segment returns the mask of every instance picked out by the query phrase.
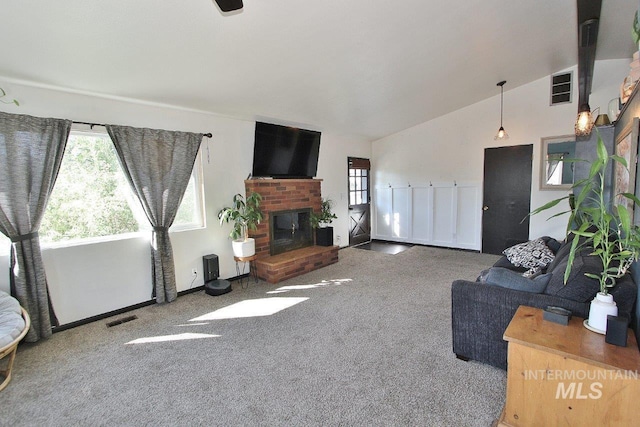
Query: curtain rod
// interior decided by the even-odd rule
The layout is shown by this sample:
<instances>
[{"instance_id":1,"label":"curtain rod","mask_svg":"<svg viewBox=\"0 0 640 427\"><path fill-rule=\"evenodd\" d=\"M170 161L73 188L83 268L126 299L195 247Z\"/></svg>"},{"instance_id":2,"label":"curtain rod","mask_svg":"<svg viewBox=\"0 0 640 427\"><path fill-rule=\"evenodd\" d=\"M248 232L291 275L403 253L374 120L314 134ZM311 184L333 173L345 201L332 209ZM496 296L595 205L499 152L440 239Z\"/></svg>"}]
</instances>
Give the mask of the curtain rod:
<instances>
[{"instance_id":1,"label":"curtain rod","mask_svg":"<svg viewBox=\"0 0 640 427\"><path fill-rule=\"evenodd\" d=\"M95 123L86 122L78 121L72 121L72 123L79 124L87 125L91 127L92 128L95 126L99 126L106 127L106 125L105 124ZM208 138L212 138L212 133L203 133L203 136Z\"/></svg>"}]
</instances>

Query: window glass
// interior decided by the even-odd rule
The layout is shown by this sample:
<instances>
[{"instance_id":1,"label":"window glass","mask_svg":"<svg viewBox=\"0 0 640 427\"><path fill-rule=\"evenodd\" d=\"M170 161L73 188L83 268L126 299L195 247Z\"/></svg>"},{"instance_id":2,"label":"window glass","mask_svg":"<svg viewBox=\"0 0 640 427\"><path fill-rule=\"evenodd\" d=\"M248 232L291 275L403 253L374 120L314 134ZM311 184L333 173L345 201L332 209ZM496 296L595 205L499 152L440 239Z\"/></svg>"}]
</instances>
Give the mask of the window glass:
<instances>
[{"instance_id":1,"label":"window glass","mask_svg":"<svg viewBox=\"0 0 640 427\"><path fill-rule=\"evenodd\" d=\"M120 166L113 144L106 133L85 132L73 130L69 138L59 173L40 228L40 238L43 245L112 237L152 229L137 198L133 193ZM203 226L201 179L201 166L198 160L171 230L179 230L199 227Z\"/></svg>"},{"instance_id":2,"label":"window glass","mask_svg":"<svg viewBox=\"0 0 640 427\"><path fill-rule=\"evenodd\" d=\"M73 132L69 138L59 172L40 227L40 239L43 244L136 232L140 229L138 221L131 210L128 184L118 162L113 144L107 134Z\"/></svg>"},{"instance_id":3,"label":"window glass","mask_svg":"<svg viewBox=\"0 0 640 427\"><path fill-rule=\"evenodd\" d=\"M4 235L4 234L0 233L0 254L9 254L10 252L10 247L11 243L9 238Z\"/></svg>"}]
</instances>

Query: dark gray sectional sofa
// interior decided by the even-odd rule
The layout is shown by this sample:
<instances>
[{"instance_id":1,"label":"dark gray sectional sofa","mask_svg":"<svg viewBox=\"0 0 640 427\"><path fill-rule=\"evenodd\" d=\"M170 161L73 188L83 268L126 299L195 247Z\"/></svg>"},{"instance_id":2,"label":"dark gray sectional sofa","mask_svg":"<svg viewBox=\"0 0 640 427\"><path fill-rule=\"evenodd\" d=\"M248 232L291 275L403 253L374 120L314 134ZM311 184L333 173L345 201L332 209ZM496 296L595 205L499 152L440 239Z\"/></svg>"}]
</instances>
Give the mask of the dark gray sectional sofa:
<instances>
[{"instance_id":1,"label":"dark gray sectional sofa","mask_svg":"<svg viewBox=\"0 0 640 427\"><path fill-rule=\"evenodd\" d=\"M493 266L512 270L514 275L513 283L509 283L509 273L496 276L507 283L488 283L481 281L488 271L482 272L477 281L456 280L451 284L453 351L459 359L474 360L492 365L506 370L507 364L507 342L503 340L503 334L519 306L524 305L543 309L548 306L558 306L570 310L574 316L588 318L590 302L599 290L598 282L585 276L585 271L594 273L602 269L598 258L588 255L588 249L576 255L568 282L564 285L563 278L569 255L570 241L559 244L551 239L548 246L554 248L555 258L542 273L549 273L547 286L541 293L525 291L517 284L522 279L516 276L526 269L514 266L504 256ZM627 316L635 326L635 306L638 287L628 273L610 291L618 307L619 315Z\"/></svg>"}]
</instances>

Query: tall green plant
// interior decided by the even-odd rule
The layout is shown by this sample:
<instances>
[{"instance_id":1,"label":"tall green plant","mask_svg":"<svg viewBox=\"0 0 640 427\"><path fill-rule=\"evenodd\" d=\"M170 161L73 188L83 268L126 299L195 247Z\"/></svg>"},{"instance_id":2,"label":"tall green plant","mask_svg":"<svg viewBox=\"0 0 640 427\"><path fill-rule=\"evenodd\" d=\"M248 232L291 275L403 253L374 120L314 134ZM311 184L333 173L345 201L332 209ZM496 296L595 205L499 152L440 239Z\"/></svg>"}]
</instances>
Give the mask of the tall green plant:
<instances>
[{"instance_id":1,"label":"tall green plant","mask_svg":"<svg viewBox=\"0 0 640 427\"><path fill-rule=\"evenodd\" d=\"M221 225L225 223L233 222L233 228L229 235L234 240L241 238L246 241L248 238L248 230L257 231L257 225L263 220L263 215L260 209L260 205L262 198L259 193L253 192L246 199L240 194L236 194L233 198L232 206L222 208L217 215Z\"/></svg>"},{"instance_id":2,"label":"tall green plant","mask_svg":"<svg viewBox=\"0 0 640 427\"><path fill-rule=\"evenodd\" d=\"M601 138L598 134L597 145L597 157L591 165L588 177L573 184L572 189L573 194L552 201L533 211L531 215L545 211L559 204L562 200L569 199L571 207L570 211L558 213L552 217L570 213L567 235L574 234L563 282L568 280L576 253L585 248L592 248L591 254L600 258L604 270L599 274L584 273L589 277L599 280L600 292L606 294L609 288L614 286L617 278L622 277L634 262L640 258L640 227L633 224L629 211L625 205L620 205L613 202L617 195L613 196L611 204L605 198L605 175L608 164L614 167L616 163L628 169L625 158L615 155L609 155ZM640 200L632 193L619 193L626 199L640 206Z\"/></svg>"}]
</instances>

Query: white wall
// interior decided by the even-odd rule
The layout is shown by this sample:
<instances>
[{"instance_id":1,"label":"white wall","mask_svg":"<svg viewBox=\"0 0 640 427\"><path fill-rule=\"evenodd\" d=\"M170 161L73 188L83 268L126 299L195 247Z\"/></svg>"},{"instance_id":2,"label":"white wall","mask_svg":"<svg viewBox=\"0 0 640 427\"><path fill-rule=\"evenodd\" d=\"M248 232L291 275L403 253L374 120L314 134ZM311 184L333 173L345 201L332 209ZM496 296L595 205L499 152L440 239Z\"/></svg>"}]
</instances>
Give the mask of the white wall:
<instances>
[{"instance_id":1,"label":"white wall","mask_svg":"<svg viewBox=\"0 0 640 427\"><path fill-rule=\"evenodd\" d=\"M0 82L0 86L22 103L20 107L0 104L0 110L13 113L62 118L80 121L197 132L213 132L213 139L203 138L200 155L203 167L206 225L204 229L171 233L178 291L186 290L192 285L191 268L197 268L198 277L192 286L202 286L202 255L214 253L220 257L220 278L235 277L236 271L228 235L229 227L220 227L217 221L217 211L223 206L228 204L235 193L244 193L244 180L251 171L253 154L254 122L223 117L211 114L88 94L74 93L46 87L36 87L15 82ZM43 249L43 256L53 303L61 325L149 300L151 296L151 272L148 236L139 237L60 248ZM346 198L347 180L347 156L371 157L370 142L359 138L333 134L319 127L322 133L318 173L318 178L323 179L322 194L335 200L335 211L339 218L334 223L336 237L341 235L341 245L348 245L348 227ZM9 291L8 255L0 255L0 289Z\"/></svg>"},{"instance_id":2,"label":"white wall","mask_svg":"<svg viewBox=\"0 0 640 427\"><path fill-rule=\"evenodd\" d=\"M334 221L334 239L342 246L348 245L347 156L372 158L373 186L420 184L447 181L482 181L484 148L501 145L534 144L531 206L536 207L566 193L557 191L539 191L540 137L571 134L577 110L577 94L572 104L549 107L549 77L507 91L504 95L504 124L511 137L505 144L492 140L499 124L499 90L495 97L371 143L361 138L332 133L323 129L317 178L323 179L322 193L333 200L338 220ZM222 279L236 275L227 228L221 228L216 221L217 212L236 192L244 192L244 180L251 171L254 123L210 114L87 94L66 92L45 87L36 87L0 80L0 85L21 102L21 107L0 104L1 111L47 117L56 117L82 121L199 132L213 132L213 139L204 139L201 151L203 166L206 218L205 229L172 233L178 290L187 290L191 284L191 268L197 268L199 275L193 286L202 286L202 256L211 253L219 254ZM63 248L43 249L43 255L54 305L62 325L148 300L151 293L150 265L147 236ZM610 99L618 96L618 88L628 70L628 60L611 60L596 62L590 105L605 112ZM531 219L530 237L547 234L561 238L565 225L564 218L547 222L545 214ZM9 291L8 256L0 256L0 289Z\"/></svg>"},{"instance_id":3,"label":"white wall","mask_svg":"<svg viewBox=\"0 0 640 427\"><path fill-rule=\"evenodd\" d=\"M572 134L577 111L577 84L574 86L573 103L554 106L549 106L550 77L548 76L523 86L504 91L504 126L510 137L506 142L493 140L500 123L500 101L499 88L496 88L496 96L382 139L372 142L373 186L406 186L409 182L412 186L427 185L431 182L469 181L482 183L483 178L484 149L490 147L533 144L533 154L531 208L536 208L551 200L566 195L567 191L539 191L540 159L541 155L540 138L551 136ZM619 86L628 73L630 60L608 60L596 62L590 104L592 110L599 106L602 112L606 113L609 100L619 96ZM563 217L548 221L550 214L542 214L532 217L530 224L530 238L546 235L563 238L567 220ZM574 82L577 78L577 71L574 67Z\"/></svg>"}]
</instances>

